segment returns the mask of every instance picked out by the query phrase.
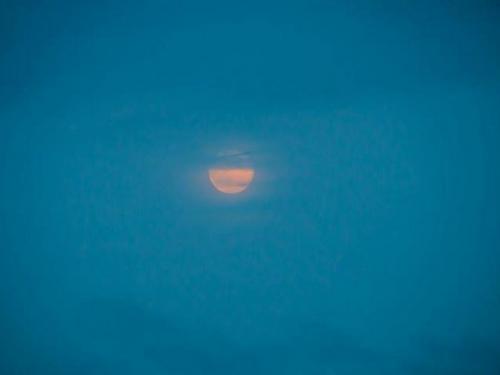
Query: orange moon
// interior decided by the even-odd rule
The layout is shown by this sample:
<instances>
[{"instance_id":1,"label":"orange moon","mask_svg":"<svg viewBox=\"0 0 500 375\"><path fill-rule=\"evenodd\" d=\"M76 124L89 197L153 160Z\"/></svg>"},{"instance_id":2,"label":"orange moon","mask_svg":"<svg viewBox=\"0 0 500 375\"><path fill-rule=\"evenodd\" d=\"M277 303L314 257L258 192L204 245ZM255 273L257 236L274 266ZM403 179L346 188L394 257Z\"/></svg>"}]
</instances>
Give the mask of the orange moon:
<instances>
[{"instance_id":1,"label":"orange moon","mask_svg":"<svg viewBox=\"0 0 500 375\"><path fill-rule=\"evenodd\" d=\"M247 189L247 188L254 178L255 173L253 169L249 168L218 168L209 170L209 178L214 187L220 192L228 194L235 194L240 193Z\"/></svg>"}]
</instances>

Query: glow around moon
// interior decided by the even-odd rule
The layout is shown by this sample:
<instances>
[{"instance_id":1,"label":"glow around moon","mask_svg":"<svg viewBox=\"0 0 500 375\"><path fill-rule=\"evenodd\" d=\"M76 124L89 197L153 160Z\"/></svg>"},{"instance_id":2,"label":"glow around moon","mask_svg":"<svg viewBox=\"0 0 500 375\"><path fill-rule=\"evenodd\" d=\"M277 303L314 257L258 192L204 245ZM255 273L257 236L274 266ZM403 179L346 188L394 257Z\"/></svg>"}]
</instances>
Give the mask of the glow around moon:
<instances>
[{"instance_id":1,"label":"glow around moon","mask_svg":"<svg viewBox=\"0 0 500 375\"><path fill-rule=\"evenodd\" d=\"M247 188L254 178L255 172L252 168L216 168L208 170L209 178L214 187L219 191L226 194L237 194L242 192L247 189Z\"/></svg>"}]
</instances>

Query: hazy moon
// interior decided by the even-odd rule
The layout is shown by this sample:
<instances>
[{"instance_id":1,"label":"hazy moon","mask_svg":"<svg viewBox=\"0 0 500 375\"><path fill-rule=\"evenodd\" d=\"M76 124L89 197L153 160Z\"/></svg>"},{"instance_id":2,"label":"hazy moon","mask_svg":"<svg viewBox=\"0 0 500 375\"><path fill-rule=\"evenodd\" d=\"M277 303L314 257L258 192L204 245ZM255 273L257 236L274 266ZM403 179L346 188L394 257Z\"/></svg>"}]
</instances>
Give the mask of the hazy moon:
<instances>
[{"instance_id":1,"label":"hazy moon","mask_svg":"<svg viewBox=\"0 0 500 375\"><path fill-rule=\"evenodd\" d=\"M230 194L235 194L240 193L247 189L247 188L254 178L255 173L253 169L249 168L217 168L215 169L210 169L208 173L210 181L217 190L223 193Z\"/></svg>"}]
</instances>

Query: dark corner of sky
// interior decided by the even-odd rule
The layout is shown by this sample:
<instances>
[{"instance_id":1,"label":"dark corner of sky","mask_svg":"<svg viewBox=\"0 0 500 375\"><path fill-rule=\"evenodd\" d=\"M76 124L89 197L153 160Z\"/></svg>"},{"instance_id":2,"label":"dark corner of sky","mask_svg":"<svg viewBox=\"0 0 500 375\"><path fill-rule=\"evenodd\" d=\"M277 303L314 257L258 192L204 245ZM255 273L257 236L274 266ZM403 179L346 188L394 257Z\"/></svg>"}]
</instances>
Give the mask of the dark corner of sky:
<instances>
[{"instance_id":1,"label":"dark corner of sky","mask_svg":"<svg viewBox=\"0 0 500 375\"><path fill-rule=\"evenodd\" d=\"M497 1L205 1L4 1L0 1L0 374L232 374L499 374L500 364L500 8Z\"/></svg>"}]
</instances>

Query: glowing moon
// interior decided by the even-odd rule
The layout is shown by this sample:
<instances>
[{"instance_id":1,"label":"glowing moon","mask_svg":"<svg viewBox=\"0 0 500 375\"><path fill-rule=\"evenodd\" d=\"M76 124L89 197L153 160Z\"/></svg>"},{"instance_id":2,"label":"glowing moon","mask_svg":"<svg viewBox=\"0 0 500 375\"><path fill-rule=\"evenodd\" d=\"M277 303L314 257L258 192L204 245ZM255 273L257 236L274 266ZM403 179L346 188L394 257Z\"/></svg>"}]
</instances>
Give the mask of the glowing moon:
<instances>
[{"instance_id":1,"label":"glowing moon","mask_svg":"<svg viewBox=\"0 0 500 375\"><path fill-rule=\"evenodd\" d=\"M223 193L230 194L235 194L240 193L247 189L247 188L254 178L255 173L253 169L249 168L218 168L209 170L209 179L217 190Z\"/></svg>"}]
</instances>

